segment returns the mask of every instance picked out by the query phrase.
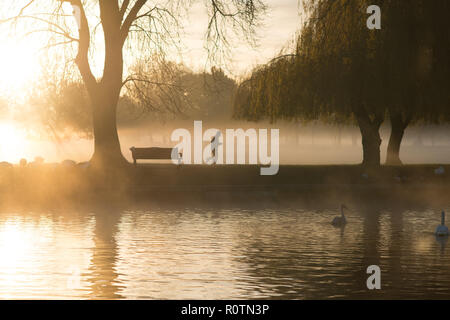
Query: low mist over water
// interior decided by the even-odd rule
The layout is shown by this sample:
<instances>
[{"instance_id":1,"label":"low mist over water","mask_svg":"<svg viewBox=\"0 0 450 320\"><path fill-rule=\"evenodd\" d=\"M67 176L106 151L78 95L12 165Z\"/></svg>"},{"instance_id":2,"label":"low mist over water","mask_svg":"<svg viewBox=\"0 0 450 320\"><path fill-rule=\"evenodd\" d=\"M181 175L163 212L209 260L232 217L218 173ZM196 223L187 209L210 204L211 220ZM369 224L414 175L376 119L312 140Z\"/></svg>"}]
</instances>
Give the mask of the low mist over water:
<instances>
[{"instance_id":1,"label":"low mist over water","mask_svg":"<svg viewBox=\"0 0 450 320\"><path fill-rule=\"evenodd\" d=\"M233 121L226 123L222 123L203 121L204 128L228 129L269 128L280 129L280 164L357 164L361 162L362 156L361 136L358 128L349 126L337 126L317 124L299 124L282 122L273 124L267 123L253 123ZM44 137L39 138L28 136L23 129L17 129L16 133L20 138L15 146L14 141L6 141L0 148L0 154L3 160L17 164L22 157L31 162L37 156L43 157L48 163L59 162L69 159L79 162L86 161L93 155L93 141L88 138L78 138L74 136L66 138ZM421 127L417 126L406 129L401 151L401 158L405 164L439 163L444 164L450 163L450 126L431 126ZM177 143L170 140L173 130L180 128L187 128L193 135L193 120L185 121L169 122L161 124L151 124L130 128L119 128L119 135L124 156L131 162L132 158L129 148L134 147L172 147ZM381 148L381 157L384 162L390 130L386 125L381 130L382 143Z\"/></svg>"}]
</instances>

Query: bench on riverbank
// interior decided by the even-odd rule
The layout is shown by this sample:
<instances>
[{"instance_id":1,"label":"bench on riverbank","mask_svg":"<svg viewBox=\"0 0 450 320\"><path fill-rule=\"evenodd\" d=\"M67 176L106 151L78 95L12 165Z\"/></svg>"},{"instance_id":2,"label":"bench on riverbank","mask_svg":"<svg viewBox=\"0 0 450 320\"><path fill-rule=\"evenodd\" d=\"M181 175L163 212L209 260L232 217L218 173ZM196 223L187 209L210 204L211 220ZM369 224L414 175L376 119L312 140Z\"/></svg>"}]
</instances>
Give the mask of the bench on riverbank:
<instances>
[{"instance_id":1,"label":"bench on riverbank","mask_svg":"<svg viewBox=\"0 0 450 320\"><path fill-rule=\"evenodd\" d=\"M134 165L136 165L138 160L169 160L176 159L178 162L178 164L181 164L183 155L178 150L178 148L161 148L157 147L149 148L139 148L133 147L129 149L131 150Z\"/></svg>"}]
</instances>

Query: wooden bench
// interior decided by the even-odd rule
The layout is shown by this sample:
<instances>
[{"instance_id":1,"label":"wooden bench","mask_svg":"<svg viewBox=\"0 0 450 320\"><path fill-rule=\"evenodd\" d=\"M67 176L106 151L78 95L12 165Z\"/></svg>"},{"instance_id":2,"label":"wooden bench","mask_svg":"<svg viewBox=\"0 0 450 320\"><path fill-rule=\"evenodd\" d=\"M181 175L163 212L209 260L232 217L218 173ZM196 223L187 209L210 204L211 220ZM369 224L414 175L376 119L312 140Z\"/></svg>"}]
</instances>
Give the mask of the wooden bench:
<instances>
[{"instance_id":1,"label":"wooden bench","mask_svg":"<svg viewBox=\"0 0 450 320\"><path fill-rule=\"evenodd\" d=\"M178 153L178 148L156 148L158 147L150 148L140 148L132 147L130 149L133 157L134 165L136 165L138 159L145 160L169 160L176 159L179 165L182 161L182 153Z\"/></svg>"}]
</instances>

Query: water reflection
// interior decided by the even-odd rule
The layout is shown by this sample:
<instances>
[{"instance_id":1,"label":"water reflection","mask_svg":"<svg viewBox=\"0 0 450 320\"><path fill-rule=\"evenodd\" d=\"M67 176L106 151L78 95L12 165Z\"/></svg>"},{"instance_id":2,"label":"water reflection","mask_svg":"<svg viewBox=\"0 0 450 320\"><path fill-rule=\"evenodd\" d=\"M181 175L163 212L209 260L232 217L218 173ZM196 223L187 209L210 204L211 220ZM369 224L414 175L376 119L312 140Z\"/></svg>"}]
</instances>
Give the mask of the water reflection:
<instances>
[{"instance_id":1,"label":"water reflection","mask_svg":"<svg viewBox=\"0 0 450 320\"><path fill-rule=\"evenodd\" d=\"M362 257L359 271L357 272L356 279L357 287L356 285L357 292L364 295L379 294L379 291L368 291L366 282L368 277L367 268L372 265L376 265L381 267L381 248L387 243L382 243L383 240L380 235L383 221L380 209L375 206L369 205L359 207L359 211L362 216L363 221L362 232Z\"/></svg>"},{"instance_id":2,"label":"water reflection","mask_svg":"<svg viewBox=\"0 0 450 320\"><path fill-rule=\"evenodd\" d=\"M404 286L407 279L403 277L402 272L403 267L401 257L408 253L410 249L408 245L409 242L404 233L404 219L403 210L400 208L393 208L389 215L390 222L389 243L388 247L387 264L390 271L386 276L385 287L391 291L395 291ZM395 279L391 276L389 275L395 275Z\"/></svg>"},{"instance_id":3,"label":"water reflection","mask_svg":"<svg viewBox=\"0 0 450 320\"><path fill-rule=\"evenodd\" d=\"M22 214L10 213L3 213L0 218L0 298L21 298L25 299L34 298L70 298L82 296L87 286L87 279L77 276L86 272L90 262L90 253L85 248L91 247L91 240L89 236L93 227L93 220L88 216L54 216L50 214L36 214L31 212ZM73 288L68 288L69 284Z\"/></svg>"},{"instance_id":4,"label":"water reflection","mask_svg":"<svg viewBox=\"0 0 450 320\"><path fill-rule=\"evenodd\" d=\"M450 298L450 255L446 249L447 238L434 238L433 230L439 221L437 211L426 209L411 211L404 207L367 205L357 204L347 215L348 223L345 228L335 228L329 223L339 210L324 208L314 210L288 209L269 210L177 209L125 210L99 208L84 211L35 213L25 212L1 213L0 221L0 298L72 298L119 299L123 298L144 299L206 299L277 298L290 299L334 298ZM382 271L382 291L369 291L366 286L367 267L374 264L380 266Z\"/></svg>"},{"instance_id":5,"label":"water reflection","mask_svg":"<svg viewBox=\"0 0 450 320\"><path fill-rule=\"evenodd\" d=\"M109 211L98 213L95 217L95 228L93 236L92 260L88 272L88 277L90 284L90 291L89 295L93 298L100 299L117 299L124 298L119 292L121 286L118 280L118 274L116 271L116 265L118 257L118 249L116 239L116 235L120 218L120 214L113 209Z\"/></svg>"}]
</instances>

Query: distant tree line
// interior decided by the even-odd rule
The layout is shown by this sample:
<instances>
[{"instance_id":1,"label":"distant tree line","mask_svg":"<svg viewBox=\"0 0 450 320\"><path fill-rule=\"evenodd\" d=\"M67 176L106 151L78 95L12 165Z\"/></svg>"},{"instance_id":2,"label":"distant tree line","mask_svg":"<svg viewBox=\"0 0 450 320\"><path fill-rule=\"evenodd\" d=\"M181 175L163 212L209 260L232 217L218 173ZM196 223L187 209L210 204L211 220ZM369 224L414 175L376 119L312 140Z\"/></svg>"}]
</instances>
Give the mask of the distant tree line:
<instances>
[{"instance_id":1,"label":"distant tree line","mask_svg":"<svg viewBox=\"0 0 450 320\"><path fill-rule=\"evenodd\" d=\"M309 16L297 39L295 52L281 56L253 70L252 75L240 83L234 102L234 117L254 121L265 119L275 121L283 119L308 121L319 120L335 123L356 123L361 131L363 151L363 165L380 166L380 126L385 120L389 120L392 128L388 146L386 164L401 164L399 153L404 131L412 123L436 123L447 122L450 118L450 79L450 35L446 17L450 8L450 2L446 0L417 0L405 1L391 0L377 1L355 0L303 0L303 6ZM375 4L381 8L382 27L378 31L367 28L367 7Z\"/></svg>"},{"instance_id":2,"label":"distant tree line","mask_svg":"<svg viewBox=\"0 0 450 320\"><path fill-rule=\"evenodd\" d=\"M210 72L194 72L183 65L169 62L155 66L143 64L134 66L129 76L124 82L124 89L118 103L117 118L118 125L124 127L131 127L137 124L168 119L217 120L231 120L234 96L237 88L237 83L218 68L212 68ZM27 103L34 114L39 115L39 121L48 129L60 137L69 136L75 134L85 137L93 137L92 116L90 112L90 99L83 83L71 77L63 79L56 79L52 76L41 80L35 94L30 95L30 99Z\"/></svg>"}]
</instances>

